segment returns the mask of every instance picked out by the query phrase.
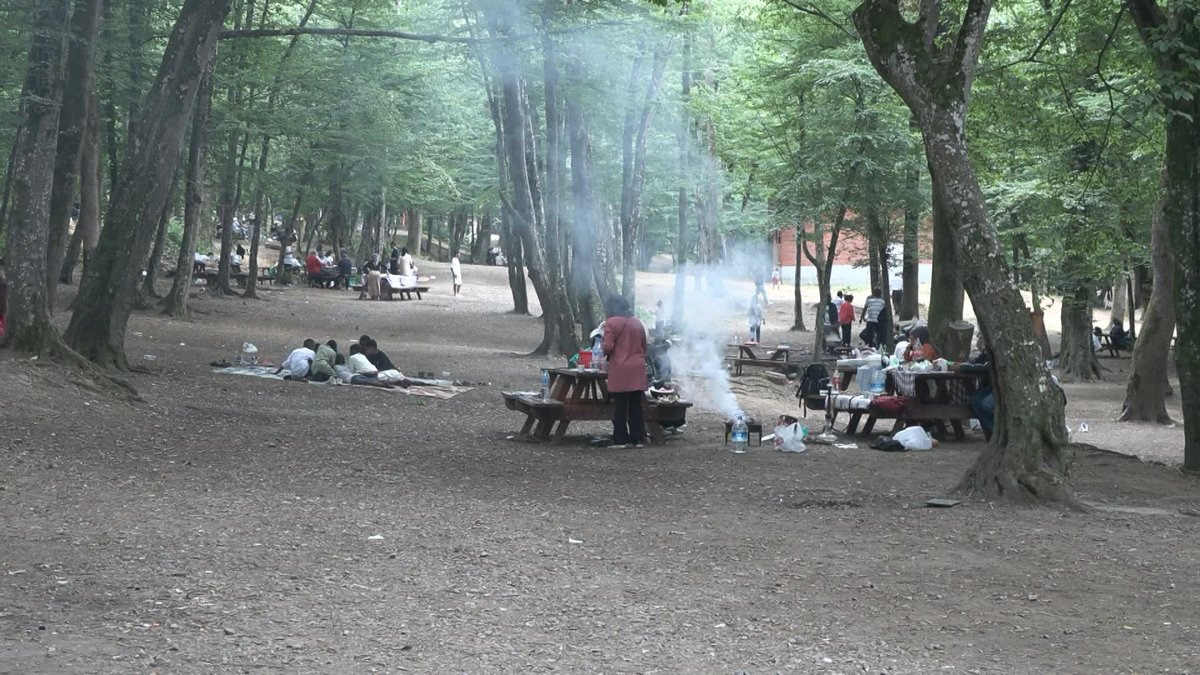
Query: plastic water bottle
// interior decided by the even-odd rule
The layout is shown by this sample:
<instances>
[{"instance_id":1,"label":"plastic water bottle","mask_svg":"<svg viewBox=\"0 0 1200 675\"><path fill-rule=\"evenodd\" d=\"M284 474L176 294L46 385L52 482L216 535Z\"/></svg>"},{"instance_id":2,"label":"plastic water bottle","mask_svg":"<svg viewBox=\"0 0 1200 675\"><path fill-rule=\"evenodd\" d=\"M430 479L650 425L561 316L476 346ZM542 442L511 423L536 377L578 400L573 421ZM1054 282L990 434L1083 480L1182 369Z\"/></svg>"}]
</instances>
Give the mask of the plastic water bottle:
<instances>
[{"instance_id":1,"label":"plastic water bottle","mask_svg":"<svg viewBox=\"0 0 1200 675\"><path fill-rule=\"evenodd\" d=\"M549 401L549 371L544 369L541 372L541 397L542 401Z\"/></svg>"},{"instance_id":2,"label":"plastic water bottle","mask_svg":"<svg viewBox=\"0 0 1200 675\"><path fill-rule=\"evenodd\" d=\"M743 454L747 452L748 448L748 440L749 430L743 415L739 414L735 419L731 429L731 441L730 448L732 453L737 454Z\"/></svg>"},{"instance_id":3,"label":"plastic water bottle","mask_svg":"<svg viewBox=\"0 0 1200 675\"><path fill-rule=\"evenodd\" d=\"M591 368L595 370L600 370L600 361L603 355L602 348L598 345L594 345L591 351L592 358L591 363Z\"/></svg>"}]
</instances>

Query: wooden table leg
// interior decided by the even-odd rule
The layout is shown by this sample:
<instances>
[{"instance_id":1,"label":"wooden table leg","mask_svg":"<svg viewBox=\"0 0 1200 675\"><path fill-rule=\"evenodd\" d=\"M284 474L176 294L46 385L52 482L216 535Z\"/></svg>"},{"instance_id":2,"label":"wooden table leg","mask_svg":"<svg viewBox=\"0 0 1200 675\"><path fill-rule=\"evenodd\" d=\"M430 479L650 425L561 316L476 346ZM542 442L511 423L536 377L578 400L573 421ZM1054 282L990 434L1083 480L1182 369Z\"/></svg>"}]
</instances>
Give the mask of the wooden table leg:
<instances>
[{"instance_id":1,"label":"wooden table leg","mask_svg":"<svg viewBox=\"0 0 1200 675\"><path fill-rule=\"evenodd\" d=\"M528 436L534 425L536 421L535 416L531 414L527 414L527 417L523 426L521 429L520 434L523 436Z\"/></svg>"},{"instance_id":2,"label":"wooden table leg","mask_svg":"<svg viewBox=\"0 0 1200 675\"><path fill-rule=\"evenodd\" d=\"M850 412L850 419L847 428L847 434L854 434L861 419L862 413L860 412Z\"/></svg>"},{"instance_id":3,"label":"wooden table leg","mask_svg":"<svg viewBox=\"0 0 1200 675\"><path fill-rule=\"evenodd\" d=\"M554 419L549 419L547 420L538 420L534 434L536 438L544 441L549 440L552 427L554 423Z\"/></svg>"},{"instance_id":4,"label":"wooden table leg","mask_svg":"<svg viewBox=\"0 0 1200 675\"><path fill-rule=\"evenodd\" d=\"M877 420L876 415L869 415L866 423L861 433L865 436L870 434Z\"/></svg>"},{"instance_id":5,"label":"wooden table leg","mask_svg":"<svg viewBox=\"0 0 1200 675\"><path fill-rule=\"evenodd\" d=\"M558 424L551 439L551 444L557 444L561 443L565 436L568 427L571 421L567 419L561 419Z\"/></svg>"}]
</instances>

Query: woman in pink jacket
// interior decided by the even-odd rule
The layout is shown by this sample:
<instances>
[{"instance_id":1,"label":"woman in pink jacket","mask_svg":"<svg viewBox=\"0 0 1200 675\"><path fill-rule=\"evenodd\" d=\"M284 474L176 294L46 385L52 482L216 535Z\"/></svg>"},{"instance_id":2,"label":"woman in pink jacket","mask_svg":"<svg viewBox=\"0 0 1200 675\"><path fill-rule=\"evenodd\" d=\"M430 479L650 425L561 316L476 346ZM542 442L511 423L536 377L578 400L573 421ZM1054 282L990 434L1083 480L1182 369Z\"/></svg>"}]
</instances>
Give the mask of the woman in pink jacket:
<instances>
[{"instance_id":1,"label":"woman in pink jacket","mask_svg":"<svg viewBox=\"0 0 1200 675\"><path fill-rule=\"evenodd\" d=\"M645 436L644 405L644 392L648 385L645 356L647 343L645 327L634 315L628 303L623 296L613 295L605 301L606 317L602 347L608 361L608 392L615 402L613 422L613 447L643 447Z\"/></svg>"}]
</instances>

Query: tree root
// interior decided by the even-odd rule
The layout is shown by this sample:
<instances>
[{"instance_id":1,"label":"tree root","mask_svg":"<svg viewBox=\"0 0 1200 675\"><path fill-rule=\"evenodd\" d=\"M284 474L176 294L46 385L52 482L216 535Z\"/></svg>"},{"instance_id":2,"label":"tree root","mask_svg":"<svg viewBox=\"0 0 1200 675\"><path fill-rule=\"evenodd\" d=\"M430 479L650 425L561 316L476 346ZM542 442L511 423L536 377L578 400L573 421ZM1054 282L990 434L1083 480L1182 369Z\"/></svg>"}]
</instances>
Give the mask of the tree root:
<instances>
[{"instance_id":1,"label":"tree root","mask_svg":"<svg viewBox=\"0 0 1200 675\"><path fill-rule=\"evenodd\" d=\"M1043 463L1030 466L1023 462L1019 449L991 445L977 460L963 477L956 489L960 494L1029 505L1058 505L1075 511L1085 511L1086 507L1075 496L1066 471Z\"/></svg>"},{"instance_id":2,"label":"tree root","mask_svg":"<svg viewBox=\"0 0 1200 675\"><path fill-rule=\"evenodd\" d=\"M114 391L127 401L144 401L133 385L124 379L101 368L70 347L58 338L43 355L51 362L72 367L81 371L97 383L100 391Z\"/></svg>"}]
</instances>

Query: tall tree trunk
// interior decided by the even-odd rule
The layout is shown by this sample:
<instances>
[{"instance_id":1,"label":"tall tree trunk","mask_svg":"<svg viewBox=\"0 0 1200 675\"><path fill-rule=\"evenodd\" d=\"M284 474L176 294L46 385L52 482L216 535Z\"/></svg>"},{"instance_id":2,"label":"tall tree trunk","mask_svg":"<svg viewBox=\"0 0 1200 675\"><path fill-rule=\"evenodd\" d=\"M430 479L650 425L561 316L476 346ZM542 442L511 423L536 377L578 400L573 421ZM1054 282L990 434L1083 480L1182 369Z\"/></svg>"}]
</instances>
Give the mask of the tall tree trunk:
<instances>
[{"instance_id":1,"label":"tall tree trunk","mask_svg":"<svg viewBox=\"0 0 1200 675\"><path fill-rule=\"evenodd\" d=\"M551 299L557 306L553 314L557 327L557 345L551 346L552 350L570 353L576 348L574 306L570 299L564 272L564 260L565 248L561 239L562 203L566 169L566 149L563 142L564 121L560 112L559 76L557 58L557 48L550 33L552 4L546 4L543 38L543 80L546 139L544 213L546 277ZM452 240L452 248L457 249L457 245Z\"/></svg>"},{"instance_id":2,"label":"tall tree trunk","mask_svg":"<svg viewBox=\"0 0 1200 675\"><path fill-rule=\"evenodd\" d=\"M420 256L421 250L421 243L424 237L423 227L424 225L423 214L418 209L407 209L407 222L408 226L407 231L406 246L412 255L416 256Z\"/></svg>"},{"instance_id":3,"label":"tall tree trunk","mask_svg":"<svg viewBox=\"0 0 1200 675\"><path fill-rule=\"evenodd\" d=\"M979 317L981 332L994 353L996 422L990 444L960 482L960 489L994 497L1027 501L1076 501L1068 479L1071 457L1065 433L1065 396L1052 382L1038 350L1026 306L1011 279L996 229L988 218L984 197L968 156L966 133L967 103L991 4L990 0L974 0L964 8L961 20L939 16L941 3L922 3L920 20L912 25L903 18L897 0L866 0L852 15L869 57L878 72L895 89L918 120L944 225L949 231L962 265L963 282ZM938 36L941 30L957 31L956 40Z\"/></svg>"},{"instance_id":4,"label":"tall tree trunk","mask_svg":"<svg viewBox=\"0 0 1200 675\"><path fill-rule=\"evenodd\" d=\"M928 311L928 324L933 344L941 342L948 326L952 321L962 321L964 297L963 276L955 240L957 224L951 221L944 198L935 189L933 197L933 245L930 301ZM931 165L930 172L934 170Z\"/></svg>"},{"instance_id":5,"label":"tall tree trunk","mask_svg":"<svg viewBox=\"0 0 1200 675\"><path fill-rule=\"evenodd\" d=\"M139 309L149 309L151 302L151 298L158 298L157 285L157 279L161 266L161 262L173 207L180 171L177 170L171 182L167 198L163 206L152 249L147 259L144 268L145 272L141 293L136 302Z\"/></svg>"},{"instance_id":6,"label":"tall tree trunk","mask_svg":"<svg viewBox=\"0 0 1200 675\"><path fill-rule=\"evenodd\" d=\"M159 71L147 95L138 127L141 140L126 162L123 181L117 186L97 250L88 268L66 335L68 343L89 359L101 365L127 369L124 339L141 259L145 257L180 159L182 140L196 98L199 82L215 52L218 34L231 0L185 0L167 45Z\"/></svg>"},{"instance_id":7,"label":"tall tree trunk","mask_svg":"<svg viewBox=\"0 0 1200 675\"><path fill-rule=\"evenodd\" d=\"M1167 424L1173 423L1166 409L1167 375L1171 338L1175 326L1174 255L1170 241L1170 233L1160 204L1153 217L1151 232L1151 248L1153 271L1153 289L1144 312L1142 331L1134 346L1130 376L1119 421L1146 421Z\"/></svg>"},{"instance_id":8,"label":"tall tree trunk","mask_svg":"<svg viewBox=\"0 0 1200 675\"><path fill-rule=\"evenodd\" d=\"M81 152L89 115L96 44L103 0L82 0L77 3L71 20L55 164L53 193L50 208L50 227L47 251L47 288L49 304L53 310L68 235L70 216L80 172Z\"/></svg>"},{"instance_id":9,"label":"tall tree trunk","mask_svg":"<svg viewBox=\"0 0 1200 675\"><path fill-rule=\"evenodd\" d=\"M574 222L572 232L572 273L581 335L587 336L602 318L596 296L594 276L596 243L599 232L599 211L596 201L596 192L591 153L591 143L581 100L581 92L585 84L583 80L582 51L578 44L572 44L566 72L570 84L565 99L566 125L571 157L571 174Z\"/></svg>"},{"instance_id":10,"label":"tall tree trunk","mask_svg":"<svg viewBox=\"0 0 1200 675\"><path fill-rule=\"evenodd\" d=\"M677 325L682 324L684 317L684 306L686 302L686 286L687 256L689 249L689 206L688 197L689 187L686 179L690 174L690 145L691 135L689 110L691 89L691 66L693 39L691 32L686 32L682 52L680 118L677 134L679 151L680 181L677 198L677 228L676 233L674 302L672 310L672 322ZM690 13L690 0L683 0L680 13L685 16ZM797 264L797 277L800 268Z\"/></svg>"},{"instance_id":11,"label":"tall tree trunk","mask_svg":"<svg viewBox=\"0 0 1200 675\"><path fill-rule=\"evenodd\" d=\"M916 318L919 314L919 282L920 248L920 214L915 197L919 187L920 171L915 167L910 167L906 173L906 188L909 195L904 210L902 285L903 290L901 306L898 310L898 317L902 322Z\"/></svg>"},{"instance_id":12,"label":"tall tree trunk","mask_svg":"<svg viewBox=\"0 0 1200 675\"><path fill-rule=\"evenodd\" d=\"M1083 382L1103 380L1103 374L1098 360L1092 347L1093 310L1091 305L1092 295L1091 286L1079 285L1070 293L1063 296L1061 312L1062 333L1059 362L1060 372L1066 382Z\"/></svg>"},{"instance_id":13,"label":"tall tree trunk","mask_svg":"<svg viewBox=\"0 0 1200 675\"><path fill-rule=\"evenodd\" d=\"M260 240L264 215L265 183L270 147L270 137L265 135L261 141L255 181L254 211L249 258L246 262L247 278L245 290L243 294L243 298L257 298L258 259Z\"/></svg>"},{"instance_id":14,"label":"tall tree trunk","mask_svg":"<svg viewBox=\"0 0 1200 675\"><path fill-rule=\"evenodd\" d=\"M38 0L32 9L32 39L20 105L20 130L15 141L13 169L13 214L8 233L9 304L5 340L9 347L38 355L54 353L60 345L58 332L51 323L46 284L46 254L61 100L62 63L65 31L70 3L65 0Z\"/></svg>"},{"instance_id":15,"label":"tall tree trunk","mask_svg":"<svg viewBox=\"0 0 1200 675\"><path fill-rule=\"evenodd\" d=\"M651 121L658 92L669 54L669 49L663 44L655 46L650 72L644 85L641 81L642 53L635 57L628 88L629 99L626 110L622 138L623 145L621 213L622 293L632 306L636 306L636 278L639 255L638 246L642 231L641 204L645 173L647 132Z\"/></svg>"},{"instance_id":16,"label":"tall tree trunk","mask_svg":"<svg viewBox=\"0 0 1200 675\"><path fill-rule=\"evenodd\" d=\"M99 110L94 92L88 104L88 117L81 154L80 171L80 214L60 272L60 283L72 285L75 264L82 249L85 259L90 257L98 241L100 225L100 179Z\"/></svg>"},{"instance_id":17,"label":"tall tree trunk","mask_svg":"<svg viewBox=\"0 0 1200 675\"><path fill-rule=\"evenodd\" d=\"M807 331L804 317L805 309L802 294L801 256L803 255L803 243L800 231L795 231L795 257L796 261L793 294L793 305L794 322L791 330L798 331ZM824 316L818 311L819 315L816 319L815 330L822 330ZM821 351L813 352L819 355Z\"/></svg>"},{"instance_id":18,"label":"tall tree trunk","mask_svg":"<svg viewBox=\"0 0 1200 675\"><path fill-rule=\"evenodd\" d=\"M237 205L236 200L236 188L238 167L237 162L241 133L232 130L229 136L225 161L221 171L218 216L220 223L220 246L216 292L223 295L234 294L229 283L231 268L231 255L234 249L234 241L233 222L236 216ZM230 96L231 102L235 97L231 92Z\"/></svg>"},{"instance_id":19,"label":"tall tree trunk","mask_svg":"<svg viewBox=\"0 0 1200 675\"><path fill-rule=\"evenodd\" d=\"M209 63L200 82L196 107L193 115L185 180L184 228L176 264L176 274L164 305L164 313L176 319L191 320L189 301L197 239L201 226L201 210L204 199L204 172L208 135L208 123L211 116L214 60Z\"/></svg>"},{"instance_id":20,"label":"tall tree trunk","mask_svg":"<svg viewBox=\"0 0 1200 675\"><path fill-rule=\"evenodd\" d=\"M1172 3L1164 9L1154 0L1126 0L1126 4L1155 63L1162 89L1160 96L1166 119L1165 195L1163 213L1175 257L1174 288L1178 333L1175 354L1182 401L1184 436L1184 469L1200 472L1200 313L1195 310L1197 297L1200 292L1200 97L1194 94L1200 83L1200 73L1195 64L1195 45L1200 42L1200 6L1193 2ZM1187 96L1177 95L1181 89L1192 93Z\"/></svg>"}]
</instances>

